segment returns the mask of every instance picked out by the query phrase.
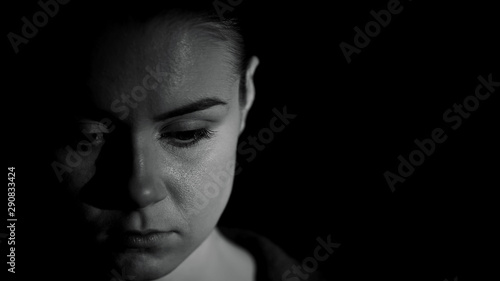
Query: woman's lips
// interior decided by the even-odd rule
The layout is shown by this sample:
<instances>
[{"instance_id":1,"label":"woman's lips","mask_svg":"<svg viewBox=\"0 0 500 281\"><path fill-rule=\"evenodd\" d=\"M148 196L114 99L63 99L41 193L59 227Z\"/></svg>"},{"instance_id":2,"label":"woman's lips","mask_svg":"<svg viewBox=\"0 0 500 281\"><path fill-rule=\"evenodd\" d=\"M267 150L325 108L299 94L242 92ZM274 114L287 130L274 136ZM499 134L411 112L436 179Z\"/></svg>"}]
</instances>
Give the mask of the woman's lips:
<instances>
[{"instance_id":1,"label":"woman's lips","mask_svg":"<svg viewBox=\"0 0 500 281\"><path fill-rule=\"evenodd\" d=\"M126 231L122 233L116 235L112 237L113 242L119 247L122 248L148 249L149 248L160 248L166 244L169 236L170 236L175 232L171 231L164 231L150 230L148 231Z\"/></svg>"}]
</instances>

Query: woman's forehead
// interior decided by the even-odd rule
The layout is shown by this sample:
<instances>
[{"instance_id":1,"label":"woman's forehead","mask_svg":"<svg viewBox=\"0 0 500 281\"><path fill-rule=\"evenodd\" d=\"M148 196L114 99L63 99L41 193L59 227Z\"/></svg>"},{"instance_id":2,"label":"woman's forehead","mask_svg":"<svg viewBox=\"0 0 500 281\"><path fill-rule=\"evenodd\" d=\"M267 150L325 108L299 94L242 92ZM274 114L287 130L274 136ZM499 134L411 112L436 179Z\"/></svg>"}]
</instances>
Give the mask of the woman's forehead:
<instances>
[{"instance_id":1,"label":"woman's forehead","mask_svg":"<svg viewBox=\"0 0 500 281\"><path fill-rule=\"evenodd\" d=\"M203 36L203 31L190 25L181 23L175 24L159 23L154 21L144 24L126 24L107 27L97 44L92 61L92 77L98 80L102 78L115 78L119 75L123 76L139 72L148 66L153 68L156 64L161 64L162 69L170 73L172 82L175 83L175 75L186 75L189 69L205 59L209 55L219 55L227 57L223 62L229 62L233 59L227 45L208 36Z\"/></svg>"},{"instance_id":2,"label":"woman's forehead","mask_svg":"<svg viewBox=\"0 0 500 281\"><path fill-rule=\"evenodd\" d=\"M117 99L121 100L123 95L146 97L144 100L140 98L144 106L151 107L158 103L181 103L185 100L193 99L206 95L219 95L223 99L230 99L233 87L237 79L231 63L234 59L226 46L204 36L200 35L200 31L192 28L186 28L179 25L171 25L167 26L155 23L151 23L147 25L130 25L114 26L107 29L96 47L92 60L91 74L89 84L94 102L102 109L110 108Z\"/></svg>"}]
</instances>

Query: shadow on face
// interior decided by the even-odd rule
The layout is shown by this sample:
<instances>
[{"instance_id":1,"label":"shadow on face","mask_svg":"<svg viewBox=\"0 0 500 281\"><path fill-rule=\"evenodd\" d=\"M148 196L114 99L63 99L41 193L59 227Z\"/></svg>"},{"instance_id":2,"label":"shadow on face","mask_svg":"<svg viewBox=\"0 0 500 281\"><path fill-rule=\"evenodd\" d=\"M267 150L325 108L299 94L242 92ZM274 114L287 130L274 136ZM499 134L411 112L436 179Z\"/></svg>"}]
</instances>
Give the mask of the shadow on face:
<instances>
[{"instance_id":1,"label":"shadow on face","mask_svg":"<svg viewBox=\"0 0 500 281\"><path fill-rule=\"evenodd\" d=\"M227 203L232 186L237 140L242 128L242 107L239 96L240 77L235 68L235 58L228 44L211 35L203 23L162 17L145 23L132 23L108 26L102 34L92 55L88 86L89 92L84 95L84 101L75 106L83 110L75 110L75 124L73 142L57 149L57 160L64 165L59 175L63 178L69 192L75 199L83 221L92 231L92 238L117 268L127 267L127 273L145 279L159 278L172 271L211 233Z\"/></svg>"}]
</instances>

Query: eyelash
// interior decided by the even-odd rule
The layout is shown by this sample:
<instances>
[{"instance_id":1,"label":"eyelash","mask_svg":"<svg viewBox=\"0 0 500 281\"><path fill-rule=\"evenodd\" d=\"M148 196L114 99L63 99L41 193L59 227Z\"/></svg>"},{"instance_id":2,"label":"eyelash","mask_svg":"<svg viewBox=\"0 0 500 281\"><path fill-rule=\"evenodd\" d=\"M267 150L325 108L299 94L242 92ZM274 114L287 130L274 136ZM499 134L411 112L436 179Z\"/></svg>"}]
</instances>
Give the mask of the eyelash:
<instances>
[{"instance_id":1,"label":"eyelash","mask_svg":"<svg viewBox=\"0 0 500 281\"><path fill-rule=\"evenodd\" d=\"M89 123L83 123L80 128L79 133L78 131L79 140L83 139L87 140L89 137L93 139L92 141L89 140L93 146L100 146L104 144L106 140L106 135L109 134L109 133L103 124Z\"/></svg>"},{"instance_id":2,"label":"eyelash","mask_svg":"<svg viewBox=\"0 0 500 281\"><path fill-rule=\"evenodd\" d=\"M196 144L200 141L204 139L210 139L213 135L216 132L208 129L202 128L203 129L191 130L163 133L160 135L160 139L165 140L171 144L178 147L185 148L190 147ZM183 136L178 134L188 134L188 136ZM181 140L182 137L185 140Z\"/></svg>"}]
</instances>

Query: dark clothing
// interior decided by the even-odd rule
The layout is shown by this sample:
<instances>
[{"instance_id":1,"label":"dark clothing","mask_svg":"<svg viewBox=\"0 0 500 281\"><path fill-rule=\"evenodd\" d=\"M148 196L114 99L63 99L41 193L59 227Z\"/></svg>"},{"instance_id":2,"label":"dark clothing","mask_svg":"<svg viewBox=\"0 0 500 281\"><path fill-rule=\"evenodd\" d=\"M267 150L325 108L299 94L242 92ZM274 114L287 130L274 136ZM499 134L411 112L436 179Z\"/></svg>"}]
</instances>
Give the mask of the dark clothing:
<instances>
[{"instance_id":1,"label":"dark clothing","mask_svg":"<svg viewBox=\"0 0 500 281\"><path fill-rule=\"evenodd\" d=\"M300 266L300 263L288 256L283 250L266 238L252 232L244 230L223 228L219 228L220 232L227 238L248 251L254 258L256 262L256 281L297 281L301 280L314 281L325 281L318 272L314 272L308 275L307 279L302 279L291 271L293 265ZM291 273L286 273L288 271Z\"/></svg>"}]
</instances>

